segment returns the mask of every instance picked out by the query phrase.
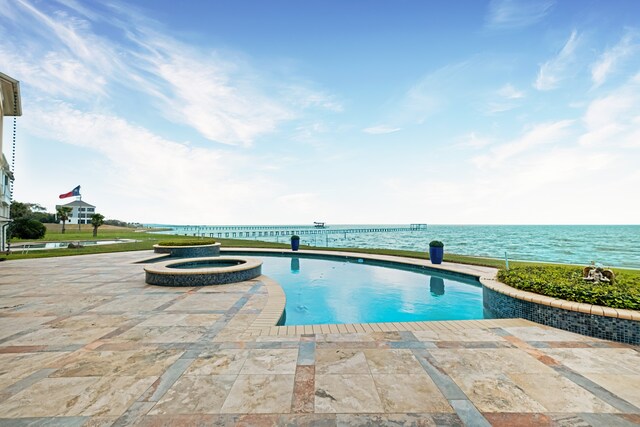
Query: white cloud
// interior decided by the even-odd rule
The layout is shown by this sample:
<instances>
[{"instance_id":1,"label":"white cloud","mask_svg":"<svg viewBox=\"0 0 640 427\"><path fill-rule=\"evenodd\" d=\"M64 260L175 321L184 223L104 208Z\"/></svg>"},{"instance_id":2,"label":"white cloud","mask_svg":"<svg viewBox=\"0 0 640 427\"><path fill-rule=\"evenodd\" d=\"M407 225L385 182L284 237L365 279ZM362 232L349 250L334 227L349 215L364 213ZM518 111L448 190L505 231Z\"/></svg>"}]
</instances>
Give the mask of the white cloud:
<instances>
[{"instance_id":1,"label":"white cloud","mask_svg":"<svg viewBox=\"0 0 640 427\"><path fill-rule=\"evenodd\" d=\"M640 86L633 79L606 96L598 98L590 102L582 119L586 131L579 139L580 144L589 147L599 146L618 147L629 147L640 146L638 139L640 135Z\"/></svg>"},{"instance_id":2,"label":"white cloud","mask_svg":"<svg viewBox=\"0 0 640 427\"><path fill-rule=\"evenodd\" d=\"M92 156L103 164L98 175L82 177L83 187L99 188L103 202L99 208L109 215L128 216L151 222L169 221L176 209L180 211L180 219L190 222L205 222L214 216L221 223L234 221L246 211L247 200L251 200L255 207L278 195L278 185L270 179L268 173L252 168L250 164L259 160L220 149L193 147L187 144L166 139L114 115L80 111L65 103L57 103L45 108L31 108L28 114L23 117L23 123L32 135L48 139L52 145L56 141L90 150L100 156ZM74 170L72 165L59 165L60 168Z\"/></svg>"},{"instance_id":3,"label":"white cloud","mask_svg":"<svg viewBox=\"0 0 640 427\"><path fill-rule=\"evenodd\" d=\"M535 148L544 145L560 142L569 134L570 128L574 122L573 120L564 120L556 122L546 123L537 125L517 139L510 142L495 146L490 150L489 154L478 156L473 159L474 164L480 168L494 168L499 166L507 160L519 155L526 153Z\"/></svg>"},{"instance_id":4,"label":"white cloud","mask_svg":"<svg viewBox=\"0 0 640 427\"><path fill-rule=\"evenodd\" d=\"M402 99L398 102L390 116L389 121L399 125L410 124L422 124L431 116L444 108L446 104L453 101L452 96L457 95L461 85L469 83L466 73L473 67L472 60L458 63L447 65L425 75L407 90Z\"/></svg>"},{"instance_id":5,"label":"white cloud","mask_svg":"<svg viewBox=\"0 0 640 427\"><path fill-rule=\"evenodd\" d=\"M401 130L401 128L393 127L382 125L378 125L376 126L370 127L363 129L363 132L370 134L376 135L381 134L386 134L393 133L397 132Z\"/></svg>"},{"instance_id":6,"label":"white cloud","mask_svg":"<svg viewBox=\"0 0 640 427\"><path fill-rule=\"evenodd\" d=\"M476 149L483 148L493 143L493 140L489 138L477 135L477 132L472 132L463 136L457 146L463 147L476 148Z\"/></svg>"},{"instance_id":7,"label":"white cloud","mask_svg":"<svg viewBox=\"0 0 640 427\"><path fill-rule=\"evenodd\" d=\"M602 53L596 62L592 66L591 70L592 74L592 79L596 87L604 83L607 78L615 69L618 64L638 50L639 45L635 42L636 34L628 31L616 45Z\"/></svg>"},{"instance_id":8,"label":"white cloud","mask_svg":"<svg viewBox=\"0 0 640 427\"><path fill-rule=\"evenodd\" d=\"M575 51L579 43L580 39L576 31L574 30L559 53L553 58L541 65L534 85L537 90L549 90L557 88L560 81L566 77L567 70L574 61L575 57Z\"/></svg>"},{"instance_id":9,"label":"white cloud","mask_svg":"<svg viewBox=\"0 0 640 427\"><path fill-rule=\"evenodd\" d=\"M490 115L509 111L519 106L518 100L524 98L525 94L524 92L515 88L512 84L507 83L494 93L491 94L491 99L483 109L483 113Z\"/></svg>"},{"instance_id":10,"label":"white cloud","mask_svg":"<svg viewBox=\"0 0 640 427\"><path fill-rule=\"evenodd\" d=\"M233 71L237 65L226 62L213 53L202 55L177 42L160 40L156 37L150 37L145 44L151 50L142 56L145 61L141 64L150 73L158 78L157 91L162 92L161 102L162 110L167 118L179 123L186 123L208 139L227 144L235 144L249 145L260 135L274 131L280 122L293 119L295 115L291 109L265 94L262 90L250 84L245 84L245 77Z\"/></svg>"},{"instance_id":11,"label":"white cloud","mask_svg":"<svg viewBox=\"0 0 640 427\"><path fill-rule=\"evenodd\" d=\"M512 84L508 83L502 87L497 91L497 94L501 97L508 99L519 99L524 97L525 96L524 92L516 89Z\"/></svg>"},{"instance_id":12,"label":"white cloud","mask_svg":"<svg viewBox=\"0 0 640 427\"><path fill-rule=\"evenodd\" d=\"M526 27L534 24L540 21L551 12L555 2L551 0L491 0L485 21L485 25L490 28L497 29L509 29Z\"/></svg>"},{"instance_id":13,"label":"white cloud","mask_svg":"<svg viewBox=\"0 0 640 427\"><path fill-rule=\"evenodd\" d=\"M118 104L114 90L122 87L147 94L141 101L152 103L166 119L192 128L209 140L232 145L251 145L258 137L277 131L282 124L302 117L305 110L314 108L340 113L343 107L332 95L301 83L292 75L267 76L238 54L187 45L156 30L161 25L120 6L111 4L109 19L105 19L95 10L89 11L74 0L65 0L60 3L33 4L26 0L11 2L1 0L0 15L6 18L7 30L0 52L0 63L9 65L4 71L20 77L27 95L29 87L37 88L41 95L93 103L109 99ZM111 32L110 37L102 35Z\"/></svg>"}]
</instances>

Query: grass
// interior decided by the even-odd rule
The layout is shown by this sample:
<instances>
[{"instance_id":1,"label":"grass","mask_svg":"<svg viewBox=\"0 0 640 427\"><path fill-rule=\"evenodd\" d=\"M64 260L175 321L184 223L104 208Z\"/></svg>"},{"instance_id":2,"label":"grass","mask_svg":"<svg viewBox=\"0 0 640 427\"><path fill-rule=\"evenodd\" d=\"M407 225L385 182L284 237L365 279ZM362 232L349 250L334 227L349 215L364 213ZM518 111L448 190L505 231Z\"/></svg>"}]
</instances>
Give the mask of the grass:
<instances>
[{"instance_id":1,"label":"grass","mask_svg":"<svg viewBox=\"0 0 640 427\"><path fill-rule=\"evenodd\" d=\"M467 256L446 253L444 259L449 262L498 268L500 280L513 287L554 297L580 302L610 306L616 308L627 308L640 309L640 270L616 268L616 283L612 285L592 285L581 280L581 267L533 262L509 261L510 271L504 271L504 261L500 259ZM30 251L26 253L13 253L3 258L10 260L15 259L38 258L128 251L151 250L155 244L168 239L167 235L154 234L144 231L138 232L131 228L104 226L99 228L97 240L134 239L139 242L93 246L74 249L61 249ZM77 226L68 226L65 234L60 233L60 225L49 225L46 236L41 242L93 240L91 226L83 226L79 231ZM427 249L423 252L389 249L335 248L301 246L301 249L316 249L328 251L347 251L351 252L398 256L421 259L429 259ZM224 247L239 247L285 249L289 249L291 244L238 239L215 238ZM212 240L206 238L200 239L189 236L173 236L169 237L173 245L193 244L194 240L199 242ZM22 242L13 239L12 244Z\"/></svg>"}]
</instances>

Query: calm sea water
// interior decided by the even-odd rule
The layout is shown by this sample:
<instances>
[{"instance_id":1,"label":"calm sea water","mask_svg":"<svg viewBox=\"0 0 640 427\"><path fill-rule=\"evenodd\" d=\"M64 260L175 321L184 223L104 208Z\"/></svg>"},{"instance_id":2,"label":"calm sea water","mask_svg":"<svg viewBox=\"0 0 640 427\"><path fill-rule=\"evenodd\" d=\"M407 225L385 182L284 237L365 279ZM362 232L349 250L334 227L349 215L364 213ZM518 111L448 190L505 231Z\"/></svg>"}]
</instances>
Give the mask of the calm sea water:
<instances>
[{"instance_id":1,"label":"calm sea water","mask_svg":"<svg viewBox=\"0 0 640 427\"><path fill-rule=\"evenodd\" d=\"M412 232L339 234L323 235L301 235L301 243L317 246L406 249L418 251L427 251L429 240L442 240L445 245L445 252L457 254L504 258L506 252L510 259L579 264L588 264L592 261L608 266L635 268L640 268L640 225L443 225L428 225L426 230ZM208 226L165 226L174 228L169 234L200 234L209 235ZM328 225L332 229L338 229L398 227L403 225ZM278 237L260 237L260 240L289 242L286 236Z\"/></svg>"}]
</instances>

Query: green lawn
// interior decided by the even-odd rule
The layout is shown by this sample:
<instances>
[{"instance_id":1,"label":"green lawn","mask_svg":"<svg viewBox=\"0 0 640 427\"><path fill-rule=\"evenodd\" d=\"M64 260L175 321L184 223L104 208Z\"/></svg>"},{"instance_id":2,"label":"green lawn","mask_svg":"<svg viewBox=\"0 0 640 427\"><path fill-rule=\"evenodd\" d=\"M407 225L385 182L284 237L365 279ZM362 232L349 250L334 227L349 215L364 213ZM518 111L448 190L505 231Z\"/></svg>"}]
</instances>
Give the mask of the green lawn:
<instances>
[{"instance_id":1,"label":"green lawn","mask_svg":"<svg viewBox=\"0 0 640 427\"><path fill-rule=\"evenodd\" d=\"M466 256L445 253L445 261L498 268L500 280L517 288L558 298L622 308L640 309L640 270L624 269L616 268L617 282L612 285L601 285L595 286L580 279L581 267L543 263L510 261L510 271L504 271L504 260L498 259ZM116 227L100 227L97 240L130 239L140 240L135 243L113 244L72 249L41 250L24 253L12 253L7 256L0 256L1 260L49 257L144 250L149 250L160 241L169 239L173 241L194 241L194 236L172 236L155 234L147 232L137 232L132 229ZM65 234L61 233L58 226L49 226L44 242L93 240L92 231L89 227L78 231L77 226L68 226ZM403 250L384 249L332 248L301 246L302 249L313 249L402 256L411 258L428 259L428 253ZM215 238L224 247L272 248L287 249L290 244L237 239ZM12 244L22 242L15 239Z\"/></svg>"}]
</instances>

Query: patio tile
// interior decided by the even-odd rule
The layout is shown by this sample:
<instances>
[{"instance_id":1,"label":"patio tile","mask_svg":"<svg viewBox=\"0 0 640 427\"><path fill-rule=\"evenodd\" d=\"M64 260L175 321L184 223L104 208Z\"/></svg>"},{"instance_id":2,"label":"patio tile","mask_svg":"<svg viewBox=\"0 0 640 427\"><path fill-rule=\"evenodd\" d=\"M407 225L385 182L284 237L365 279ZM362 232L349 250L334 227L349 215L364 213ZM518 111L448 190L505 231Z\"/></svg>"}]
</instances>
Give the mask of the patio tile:
<instances>
[{"instance_id":1,"label":"patio tile","mask_svg":"<svg viewBox=\"0 0 640 427\"><path fill-rule=\"evenodd\" d=\"M258 349L251 350L241 370L241 374L295 374L298 353L298 349Z\"/></svg>"},{"instance_id":2,"label":"patio tile","mask_svg":"<svg viewBox=\"0 0 640 427\"><path fill-rule=\"evenodd\" d=\"M549 375L541 374L510 374L509 378L516 384L529 396L544 406L548 412L618 412L615 408L604 402L583 388L558 374ZM553 389L553 393L549 392Z\"/></svg>"},{"instance_id":3,"label":"patio tile","mask_svg":"<svg viewBox=\"0 0 640 427\"><path fill-rule=\"evenodd\" d=\"M427 350L432 354L438 365L451 375L463 375L468 372L473 373L499 374L500 373L535 373L550 374L554 372L551 368L542 363L522 350L518 349L500 349L441 349Z\"/></svg>"},{"instance_id":4,"label":"patio tile","mask_svg":"<svg viewBox=\"0 0 640 427\"><path fill-rule=\"evenodd\" d=\"M133 295L119 296L115 300L90 310L90 312L94 312L98 313L103 312L140 312L151 311L164 304L175 299L177 295L168 294L164 295Z\"/></svg>"},{"instance_id":5,"label":"patio tile","mask_svg":"<svg viewBox=\"0 0 640 427\"><path fill-rule=\"evenodd\" d=\"M43 327L43 328L3 343L2 346L17 346L40 345L46 342L50 347L51 345L62 346L76 344L80 345L90 343L116 329L112 327L104 328L71 329L59 328Z\"/></svg>"},{"instance_id":6,"label":"patio tile","mask_svg":"<svg viewBox=\"0 0 640 427\"><path fill-rule=\"evenodd\" d=\"M552 418L547 415L539 413L483 413L483 416L490 422L493 427L512 427L516 426L521 427L550 427L556 425L562 425L569 427L569 424L556 424ZM576 424L575 427L579 427Z\"/></svg>"},{"instance_id":7,"label":"patio tile","mask_svg":"<svg viewBox=\"0 0 640 427\"><path fill-rule=\"evenodd\" d=\"M480 328L481 324L438 322L436 331L384 332L376 325L332 326L316 336L313 327L292 328L306 332L303 336L253 336L246 331L268 299L260 280L208 288L162 288L145 285L141 266L126 263L151 256L149 252L83 256L82 266L74 258L29 260L1 264L0 291L0 337L16 336L0 344L0 400L0 424L15 425L155 425L327 426L342 425L456 425L483 423L482 414L494 425L626 426L640 424L640 415L634 413L640 404L640 352L631 347L535 325L513 327L499 320L492 323L497 329Z\"/></svg>"},{"instance_id":8,"label":"patio tile","mask_svg":"<svg viewBox=\"0 0 640 427\"><path fill-rule=\"evenodd\" d=\"M503 342L502 338L488 329L462 329L457 331L443 330L436 330L414 331L413 333L418 340L423 341L447 341L470 342Z\"/></svg>"},{"instance_id":9,"label":"patio tile","mask_svg":"<svg viewBox=\"0 0 640 427\"><path fill-rule=\"evenodd\" d=\"M632 375L625 375L590 373L583 374L584 376L621 398L634 405L640 408L640 367L638 367L638 374Z\"/></svg>"},{"instance_id":10,"label":"patio tile","mask_svg":"<svg viewBox=\"0 0 640 427\"><path fill-rule=\"evenodd\" d=\"M315 413L370 413L383 412L382 403L376 389L375 384L371 375L357 374L341 374L337 375L316 375L315 382Z\"/></svg>"},{"instance_id":11,"label":"patio tile","mask_svg":"<svg viewBox=\"0 0 640 427\"><path fill-rule=\"evenodd\" d=\"M52 328L77 329L83 329L101 327L110 327L117 328L137 318L136 316L124 315L113 315L105 314L97 316L95 315L86 315L82 314L68 317L54 323L47 324Z\"/></svg>"},{"instance_id":12,"label":"patio tile","mask_svg":"<svg viewBox=\"0 0 640 427\"><path fill-rule=\"evenodd\" d=\"M297 366L294 384L294 391L292 403L292 412L297 413L311 413L314 411L315 393L315 370L314 366Z\"/></svg>"},{"instance_id":13,"label":"patio tile","mask_svg":"<svg viewBox=\"0 0 640 427\"><path fill-rule=\"evenodd\" d=\"M416 414L339 414L336 416L337 420L337 426L343 427L386 426L398 426L433 427L439 426L456 427L463 427L464 425L457 415L453 414L437 414L420 413Z\"/></svg>"},{"instance_id":14,"label":"patio tile","mask_svg":"<svg viewBox=\"0 0 640 427\"><path fill-rule=\"evenodd\" d=\"M116 376L155 377L159 376L180 357L183 352L179 350L147 349L136 351L83 351L75 352L68 362L62 365L60 369L50 376L54 377L77 377L100 376Z\"/></svg>"},{"instance_id":15,"label":"patio tile","mask_svg":"<svg viewBox=\"0 0 640 427\"><path fill-rule=\"evenodd\" d=\"M121 341L125 340L136 341L143 343L181 343L196 342L206 332L206 328L201 326L194 326L190 327L182 326L149 326L147 327L138 325L113 338L114 341Z\"/></svg>"},{"instance_id":16,"label":"patio tile","mask_svg":"<svg viewBox=\"0 0 640 427\"><path fill-rule=\"evenodd\" d=\"M187 314L165 313L164 312L160 314L151 316L138 325L144 327L151 326L212 326L221 316L221 314Z\"/></svg>"},{"instance_id":17,"label":"patio tile","mask_svg":"<svg viewBox=\"0 0 640 427\"><path fill-rule=\"evenodd\" d=\"M230 392L221 410L221 413L290 413L294 384L294 375L272 375L239 375Z\"/></svg>"},{"instance_id":18,"label":"patio tile","mask_svg":"<svg viewBox=\"0 0 640 427\"><path fill-rule=\"evenodd\" d=\"M462 375L452 375L452 378L480 412L545 412L546 410L542 405L528 395L516 384L504 374L491 374L478 372L467 372Z\"/></svg>"},{"instance_id":19,"label":"patio tile","mask_svg":"<svg viewBox=\"0 0 640 427\"><path fill-rule=\"evenodd\" d=\"M369 349L371 350L363 350L370 370L372 374L391 373L411 373L416 372L421 373L425 371L413 354L411 350L405 349Z\"/></svg>"},{"instance_id":20,"label":"patio tile","mask_svg":"<svg viewBox=\"0 0 640 427\"><path fill-rule=\"evenodd\" d=\"M185 415L173 414L175 415L146 415L136 420L136 427L165 427L174 426L205 427L233 427L237 426L239 415L233 415L196 414ZM127 423L119 425L129 425L132 423Z\"/></svg>"},{"instance_id":21,"label":"patio tile","mask_svg":"<svg viewBox=\"0 0 640 427\"><path fill-rule=\"evenodd\" d=\"M249 350L240 350L230 349L228 350L221 350L213 352L204 352L192 363L185 373L185 375L216 375L239 374L249 354Z\"/></svg>"},{"instance_id":22,"label":"patio tile","mask_svg":"<svg viewBox=\"0 0 640 427\"><path fill-rule=\"evenodd\" d=\"M629 375L638 374L640 363L640 353L630 348L574 348L570 349L543 349L542 351L560 362L571 369L581 374L595 373L606 374L624 374Z\"/></svg>"},{"instance_id":23,"label":"patio tile","mask_svg":"<svg viewBox=\"0 0 640 427\"><path fill-rule=\"evenodd\" d=\"M370 370L363 350L347 349L316 349L316 374L369 374Z\"/></svg>"},{"instance_id":24,"label":"patio tile","mask_svg":"<svg viewBox=\"0 0 640 427\"><path fill-rule=\"evenodd\" d=\"M0 411L4 416L19 417L73 416L78 415L92 416L97 415L121 415L139 395L152 384L155 378L115 377L83 377L81 378L45 378L10 398L0 405Z\"/></svg>"},{"instance_id":25,"label":"patio tile","mask_svg":"<svg viewBox=\"0 0 640 427\"><path fill-rule=\"evenodd\" d=\"M558 329L539 326L541 327L505 327L504 330L524 341L593 341L594 338L589 337Z\"/></svg>"},{"instance_id":26,"label":"patio tile","mask_svg":"<svg viewBox=\"0 0 640 427\"><path fill-rule=\"evenodd\" d=\"M55 316L44 316L40 317L27 317L29 318L21 317L2 317L2 321L0 323L0 339L2 339L39 326L56 318Z\"/></svg>"},{"instance_id":27,"label":"patio tile","mask_svg":"<svg viewBox=\"0 0 640 427\"><path fill-rule=\"evenodd\" d=\"M204 376L182 375L164 395L149 413L149 415L182 414L211 414L219 413L237 377L236 375L210 375Z\"/></svg>"},{"instance_id":28,"label":"patio tile","mask_svg":"<svg viewBox=\"0 0 640 427\"><path fill-rule=\"evenodd\" d=\"M71 353L67 352L43 352L41 353L16 353L0 354L0 390L13 384L21 379L26 377L41 369L51 367L53 363L65 357Z\"/></svg>"},{"instance_id":29,"label":"patio tile","mask_svg":"<svg viewBox=\"0 0 640 427\"><path fill-rule=\"evenodd\" d=\"M408 412L412 413L421 412L434 412L438 413L453 412L453 409L435 384L427 374L414 372L410 374L373 374L373 378L383 405L384 411L390 413L401 413Z\"/></svg>"},{"instance_id":30,"label":"patio tile","mask_svg":"<svg viewBox=\"0 0 640 427\"><path fill-rule=\"evenodd\" d=\"M205 293L197 292L197 293L190 295L174 304L167 309L169 311L179 311L183 312L209 310L228 310L237 302L241 295L218 293Z\"/></svg>"}]
</instances>

